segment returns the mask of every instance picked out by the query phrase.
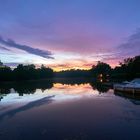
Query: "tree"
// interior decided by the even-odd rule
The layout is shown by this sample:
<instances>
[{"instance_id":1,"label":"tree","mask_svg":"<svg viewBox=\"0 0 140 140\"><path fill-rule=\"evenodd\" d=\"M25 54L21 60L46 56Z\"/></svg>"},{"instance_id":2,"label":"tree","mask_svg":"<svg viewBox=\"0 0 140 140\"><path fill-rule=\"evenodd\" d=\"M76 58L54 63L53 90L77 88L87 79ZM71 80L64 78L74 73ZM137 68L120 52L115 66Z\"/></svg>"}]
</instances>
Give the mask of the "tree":
<instances>
[{"instance_id":1,"label":"tree","mask_svg":"<svg viewBox=\"0 0 140 140\"><path fill-rule=\"evenodd\" d=\"M13 78L12 71L10 67L4 66L5 67L0 67L0 81L11 81Z\"/></svg>"},{"instance_id":2,"label":"tree","mask_svg":"<svg viewBox=\"0 0 140 140\"><path fill-rule=\"evenodd\" d=\"M96 66L93 66L91 70L92 74L97 77L100 76L101 77L105 77L109 75L111 71L111 69L110 65L103 62L101 62L99 61Z\"/></svg>"},{"instance_id":3,"label":"tree","mask_svg":"<svg viewBox=\"0 0 140 140\"><path fill-rule=\"evenodd\" d=\"M119 68L118 66L114 68L113 73L112 71L112 76L118 78L123 78L128 80L131 79L140 77L140 56L134 56L136 57L124 59L122 63L121 61Z\"/></svg>"},{"instance_id":4,"label":"tree","mask_svg":"<svg viewBox=\"0 0 140 140\"><path fill-rule=\"evenodd\" d=\"M49 78L53 77L53 70L51 68L47 68L43 65L40 66L42 67L38 69L39 77L44 79L45 78Z\"/></svg>"},{"instance_id":5,"label":"tree","mask_svg":"<svg viewBox=\"0 0 140 140\"><path fill-rule=\"evenodd\" d=\"M53 76L53 70L49 68L47 68L43 65L42 64L41 68L36 69L35 65L31 64L32 65L23 65L21 64L17 66L18 67L14 69L15 76L17 80L28 80L39 79L52 78Z\"/></svg>"}]
</instances>

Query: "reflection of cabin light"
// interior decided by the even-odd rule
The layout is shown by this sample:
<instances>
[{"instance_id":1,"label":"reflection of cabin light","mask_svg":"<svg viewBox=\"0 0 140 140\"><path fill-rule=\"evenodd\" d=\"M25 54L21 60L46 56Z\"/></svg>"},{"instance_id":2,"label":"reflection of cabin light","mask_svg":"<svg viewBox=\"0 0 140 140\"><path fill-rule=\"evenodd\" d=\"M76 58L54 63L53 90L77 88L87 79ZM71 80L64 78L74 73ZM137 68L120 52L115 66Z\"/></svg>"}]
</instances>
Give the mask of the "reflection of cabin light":
<instances>
[{"instance_id":1,"label":"reflection of cabin light","mask_svg":"<svg viewBox=\"0 0 140 140\"><path fill-rule=\"evenodd\" d=\"M101 80L100 78L100 82L103 82L102 78Z\"/></svg>"}]
</instances>

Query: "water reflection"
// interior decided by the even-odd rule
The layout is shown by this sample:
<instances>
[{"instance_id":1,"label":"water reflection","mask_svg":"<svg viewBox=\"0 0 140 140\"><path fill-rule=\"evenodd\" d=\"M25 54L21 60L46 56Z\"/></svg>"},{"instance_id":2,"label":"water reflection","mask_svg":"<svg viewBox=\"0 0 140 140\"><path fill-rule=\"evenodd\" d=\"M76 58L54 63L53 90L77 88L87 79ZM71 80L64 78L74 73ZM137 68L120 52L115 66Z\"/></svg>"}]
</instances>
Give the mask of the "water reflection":
<instances>
[{"instance_id":1,"label":"water reflection","mask_svg":"<svg viewBox=\"0 0 140 140\"><path fill-rule=\"evenodd\" d=\"M92 89L94 92L94 94L97 93L99 94L106 93L112 88L108 86L105 86L102 82L89 79L56 79L54 80L50 80L32 81L22 82L16 83L0 84L0 101L2 101L7 95L16 93L18 96L33 95L31 94L42 93L42 94L47 92L45 91L48 90L53 89L53 92L59 93L59 91L67 92L66 93L68 98L68 93L72 93L72 94L76 93L80 95L80 93L86 93L90 90ZM117 96L122 97L125 99L129 99L133 104L138 105L140 104L140 96L137 94L124 93L118 92L113 93ZM39 90L41 91L36 91Z\"/></svg>"},{"instance_id":2,"label":"water reflection","mask_svg":"<svg viewBox=\"0 0 140 140\"><path fill-rule=\"evenodd\" d=\"M0 139L5 140L9 140L12 138L16 140L23 139L21 140L32 139L39 140L43 139L57 140L55 139L62 140L66 139L69 140L76 139L80 140L84 139L85 140L99 139L102 140L106 139L110 140L115 139L135 139L140 137L139 131L140 127L140 112L139 107L140 96L136 95L120 93L115 93L111 87L104 86L102 82L93 81L90 79L77 79L73 80L69 79L57 79L49 81L47 80L22 83L12 83L0 85L0 100L1 98L0 107Z\"/></svg>"},{"instance_id":3,"label":"water reflection","mask_svg":"<svg viewBox=\"0 0 140 140\"><path fill-rule=\"evenodd\" d=\"M0 120L1 122L3 118L6 117L10 117L8 118L12 117L18 113L23 112L21 111L26 111L33 108L38 107L45 104L49 104L52 100L52 98L55 96L47 96L49 97L45 97L41 99L34 101L31 102L22 106L15 109L11 109L10 111L7 111L1 114L0 116Z\"/></svg>"},{"instance_id":4,"label":"water reflection","mask_svg":"<svg viewBox=\"0 0 140 140\"><path fill-rule=\"evenodd\" d=\"M112 88L104 85L103 84L102 82L93 82L95 83L90 83L90 84L93 89L94 90L98 90L98 91L100 94L103 93L110 91L108 90Z\"/></svg>"},{"instance_id":5,"label":"water reflection","mask_svg":"<svg viewBox=\"0 0 140 140\"><path fill-rule=\"evenodd\" d=\"M42 92L47 89L51 89L53 86L53 82L49 80L50 81L46 80L48 81L43 80L45 81L36 81L28 82L30 81L24 82L20 82L16 83L18 82L13 83L3 84L0 85L0 93L3 94L7 94L11 93L11 89L12 89L20 95L18 96L23 96L23 94L34 94L36 91L36 89L41 89L42 91Z\"/></svg>"},{"instance_id":6,"label":"water reflection","mask_svg":"<svg viewBox=\"0 0 140 140\"><path fill-rule=\"evenodd\" d=\"M140 94L136 93L126 93L128 92L122 93L124 92L119 92L115 91L114 94L117 96L119 96L127 100L127 99L131 102L136 105L140 105Z\"/></svg>"},{"instance_id":7,"label":"water reflection","mask_svg":"<svg viewBox=\"0 0 140 140\"><path fill-rule=\"evenodd\" d=\"M67 85L67 89L68 87L69 86L73 86L72 88L77 85L79 87L78 85L80 85L80 86L89 84L92 88L93 90L97 90L99 93L103 93L108 91L111 88L103 86L101 82L98 82L85 79L77 79L73 80L69 79L70 80L66 79L60 79L62 80L56 79L55 81L51 80L38 81L26 82L15 83L3 84L0 85L0 100L2 100L4 96L5 96L11 93L18 93L19 96L23 96L25 94L34 94L38 88L39 89L43 92L42 93L46 90L52 89L54 86L54 84L56 88L57 84ZM64 88L64 87L65 86L61 87Z\"/></svg>"},{"instance_id":8,"label":"water reflection","mask_svg":"<svg viewBox=\"0 0 140 140\"><path fill-rule=\"evenodd\" d=\"M53 80L33 81L32 82L26 81L28 82L11 83L0 85L0 99L1 103L0 112L0 120L1 120L6 117L12 117L18 113L24 111L25 111L41 106L45 104L48 104L53 101L58 101L56 102L63 101L74 100L87 97L91 97L91 95L97 95L108 91L111 88L106 88L102 87L102 83L98 83L94 81L90 81L83 79L77 79L73 80L69 79L64 79L58 80L58 79L54 81Z\"/></svg>"}]
</instances>

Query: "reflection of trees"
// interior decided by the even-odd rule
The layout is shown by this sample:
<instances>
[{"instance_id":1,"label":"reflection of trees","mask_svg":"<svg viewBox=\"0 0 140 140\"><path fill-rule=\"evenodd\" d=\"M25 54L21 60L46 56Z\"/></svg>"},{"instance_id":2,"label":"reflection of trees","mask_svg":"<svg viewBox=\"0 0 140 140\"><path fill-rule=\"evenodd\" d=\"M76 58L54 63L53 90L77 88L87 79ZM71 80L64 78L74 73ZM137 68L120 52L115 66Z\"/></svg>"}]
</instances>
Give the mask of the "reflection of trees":
<instances>
[{"instance_id":1,"label":"reflection of trees","mask_svg":"<svg viewBox=\"0 0 140 140\"><path fill-rule=\"evenodd\" d=\"M9 94L10 93L10 89L7 87L2 87L4 88L0 88L0 94Z\"/></svg>"},{"instance_id":2,"label":"reflection of trees","mask_svg":"<svg viewBox=\"0 0 140 140\"><path fill-rule=\"evenodd\" d=\"M56 78L55 83L58 83L70 85L75 85L86 84L90 84L91 86L94 90L98 90L100 94L101 93L108 92L108 90L111 88L104 85L103 84L102 82L104 82L103 80L101 83L101 81L93 80L95 79L85 78L74 78L76 79L68 78L64 78L62 79L57 79Z\"/></svg>"},{"instance_id":3,"label":"reflection of trees","mask_svg":"<svg viewBox=\"0 0 140 140\"><path fill-rule=\"evenodd\" d=\"M34 81L30 82L32 81L28 82L30 81L26 82L20 82L16 83L18 82L13 83L1 84L0 87L0 100L4 98L3 97L11 92L11 89L15 89L13 90L19 94L19 96L23 96L25 94L34 94L36 90L37 89L41 89L43 91L47 89L51 89L53 86L53 82L49 80L44 80L42 81L36 81L32 82Z\"/></svg>"},{"instance_id":4,"label":"reflection of trees","mask_svg":"<svg viewBox=\"0 0 140 140\"><path fill-rule=\"evenodd\" d=\"M5 96L7 95L5 94L0 94L0 102L4 97Z\"/></svg>"},{"instance_id":5,"label":"reflection of trees","mask_svg":"<svg viewBox=\"0 0 140 140\"><path fill-rule=\"evenodd\" d=\"M4 97L5 96L10 93L10 89L5 87L6 88L0 88L0 102Z\"/></svg>"},{"instance_id":6,"label":"reflection of trees","mask_svg":"<svg viewBox=\"0 0 140 140\"><path fill-rule=\"evenodd\" d=\"M44 80L46 81L43 81L29 82L16 84L14 88L17 93L19 93L20 97L21 96L24 94L34 94L36 90L37 89L41 89L43 91L47 89L51 89L53 86L53 82L48 80Z\"/></svg>"},{"instance_id":7,"label":"reflection of trees","mask_svg":"<svg viewBox=\"0 0 140 140\"><path fill-rule=\"evenodd\" d=\"M75 85L86 84L90 84L91 86L94 90L98 90L100 94L101 93L106 92L109 90L109 87L104 86L101 82L98 82L92 79L86 78L76 78L74 79L64 78L62 79L48 80L44 80L32 81L31 83L31 81L10 83L6 84L1 84L0 87L0 100L6 95L10 93L12 88L13 90L19 94L19 96L23 96L25 94L34 94L36 91L36 89L41 89L43 93L45 91L43 90L50 89L53 87L53 83L57 83L69 85Z\"/></svg>"},{"instance_id":8,"label":"reflection of trees","mask_svg":"<svg viewBox=\"0 0 140 140\"><path fill-rule=\"evenodd\" d=\"M25 87L18 87L14 88L15 90L19 95L19 96L23 96L25 94L34 94L36 90L37 89L33 88L27 87L29 88Z\"/></svg>"},{"instance_id":9,"label":"reflection of trees","mask_svg":"<svg viewBox=\"0 0 140 140\"><path fill-rule=\"evenodd\" d=\"M104 93L109 91L110 87L108 87L104 85L100 82L93 82L89 84L91 85L91 86L94 90L98 90L100 94L101 93Z\"/></svg>"}]
</instances>

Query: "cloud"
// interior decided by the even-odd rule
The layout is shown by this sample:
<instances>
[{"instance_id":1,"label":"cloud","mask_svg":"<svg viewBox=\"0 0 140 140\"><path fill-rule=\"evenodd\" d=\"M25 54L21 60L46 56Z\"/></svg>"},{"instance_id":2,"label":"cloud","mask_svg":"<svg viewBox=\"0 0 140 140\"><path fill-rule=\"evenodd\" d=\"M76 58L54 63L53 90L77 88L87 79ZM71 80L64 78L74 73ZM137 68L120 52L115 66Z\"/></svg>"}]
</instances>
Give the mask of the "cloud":
<instances>
[{"instance_id":1,"label":"cloud","mask_svg":"<svg viewBox=\"0 0 140 140\"><path fill-rule=\"evenodd\" d=\"M0 46L0 50L2 50L11 51L5 47Z\"/></svg>"},{"instance_id":2,"label":"cloud","mask_svg":"<svg viewBox=\"0 0 140 140\"><path fill-rule=\"evenodd\" d=\"M34 48L30 46L19 44L12 40L11 39L5 40L1 37L0 38L0 43L6 46L7 47L12 48L16 48L27 52L28 53L43 57L44 58L50 59L54 59L54 57L52 57L52 53L49 51L43 50L36 48ZM4 47L3 49L5 49Z\"/></svg>"},{"instance_id":3,"label":"cloud","mask_svg":"<svg viewBox=\"0 0 140 140\"><path fill-rule=\"evenodd\" d=\"M118 56L128 57L132 57L138 55L140 55L140 29L137 29L135 33L129 36L126 42L121 44L122 45L119 45L117 49L118 49L119 52L120 50L120 55Z\"/></svg>"},{"instance_id":4,"label":"cloud","mask_svg":"<svg viewBox=\"0 0 140 140\"><path fill-rule=\"evenodd\" d=\"M115 65L119 64L119 62L126 58L133 57L139 55L140 55L140 29L137 29L135 33L131 34L126 40L125 42L120 44L121 45L116 46L112 52L106 53L100 53L96 55L96 54L92 57L95 58L100 58L102 62L103 61L109 63L110 63L110 64L115 66Z\"/></svg>"},{"instance_id":5,"label":"cloud","mask_svg":"<svg viewBox=\"0 0 140 140\"><path fill-rule=\"evenodd\" d=\"M4 63L4 65L11 67L15 67L21 63L8 62L10 63Z\"/></svg>"}]
</instances>

